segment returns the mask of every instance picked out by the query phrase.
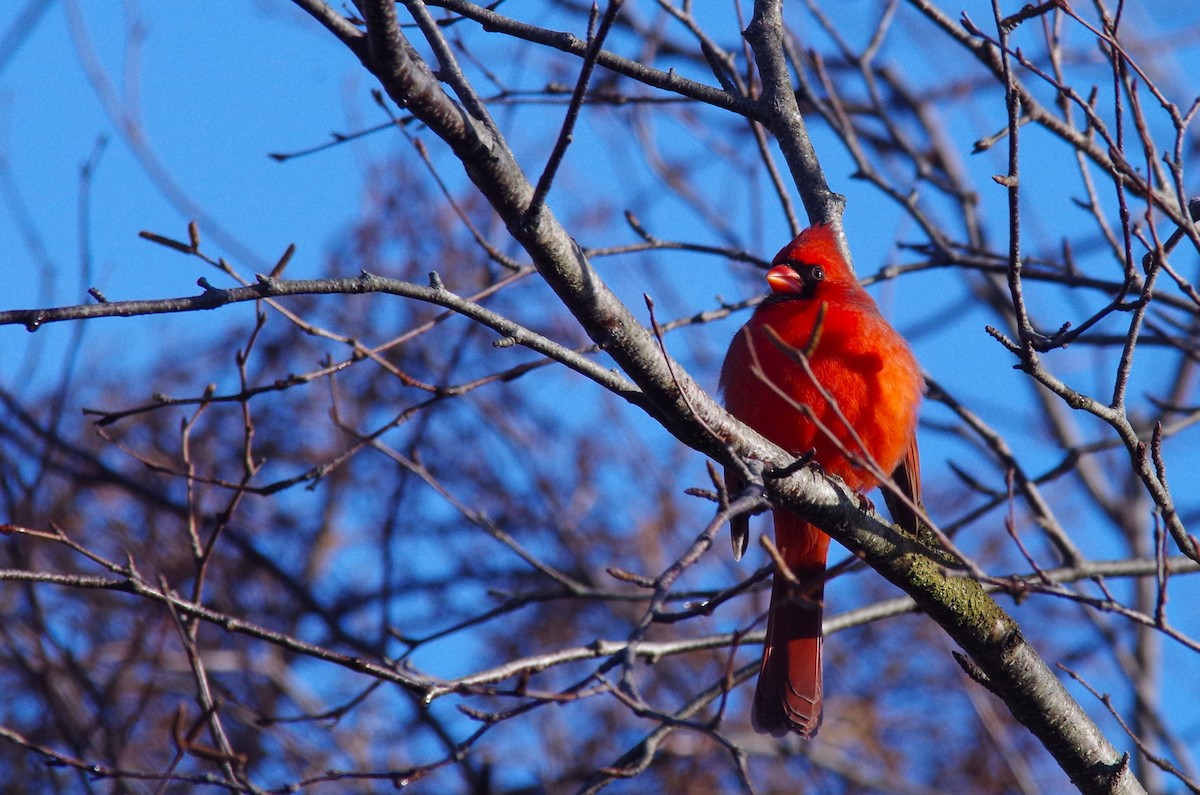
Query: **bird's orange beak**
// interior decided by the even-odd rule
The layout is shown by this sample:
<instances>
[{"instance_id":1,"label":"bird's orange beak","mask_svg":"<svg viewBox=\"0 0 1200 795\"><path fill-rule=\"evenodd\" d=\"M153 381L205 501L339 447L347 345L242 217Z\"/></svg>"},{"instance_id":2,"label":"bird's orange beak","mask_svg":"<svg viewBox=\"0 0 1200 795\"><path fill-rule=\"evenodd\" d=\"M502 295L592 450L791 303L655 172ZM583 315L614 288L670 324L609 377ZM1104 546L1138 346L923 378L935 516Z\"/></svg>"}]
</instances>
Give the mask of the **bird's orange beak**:
<instances>
[{"instance_id":1,"label":"bird's orange beak","mask_svg":"<svg viewBox=\"0 0 1200 795\"><path fill-rule=\"evenodd\" d=\"M795 294L802 293L806 287L794 269L787 265L776 265L767 272L766 279L772 291L777 294Z\"/></svg>"}]
</instances>

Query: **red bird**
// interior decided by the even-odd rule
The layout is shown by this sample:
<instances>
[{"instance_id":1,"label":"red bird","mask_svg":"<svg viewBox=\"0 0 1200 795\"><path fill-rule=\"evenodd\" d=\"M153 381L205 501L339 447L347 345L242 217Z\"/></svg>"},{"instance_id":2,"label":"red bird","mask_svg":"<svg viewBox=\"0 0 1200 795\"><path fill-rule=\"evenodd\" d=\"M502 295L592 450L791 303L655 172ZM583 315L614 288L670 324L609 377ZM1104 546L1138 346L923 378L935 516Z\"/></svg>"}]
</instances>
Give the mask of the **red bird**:
<instances>
[{"instance_id":1,"label":"red bird","mask_svg":"<svg viewBox=\"0 0 1200 795\"><path fill-rule=\"evenodd\" d=\"M889 474L915 505L920 505L919 462L916 441L917 414L924 384L916 359L904 339L884 319L845 261L828 226L818 225L805 230L776 256L766 277L772 292L733 339L719 379L729 413L796 456L810 452L826 474L836 475L859 494L874 489ZM818 733L822 712L822 612L828 536L793 513L782 509L774 511L776 547L800 584L791 588L784 577L775 576L752 719L756 731L781 736L792 730L807 739ZM744 514L733 521L735 551L740 551L748 532L748 518ZM771 340L770 328L783 343L806 357L813 376ZM742 488L736 476L726 471L731 494ZM915 528L915 513L897 518L905 527Z\"/></svg>"}]
</instances>

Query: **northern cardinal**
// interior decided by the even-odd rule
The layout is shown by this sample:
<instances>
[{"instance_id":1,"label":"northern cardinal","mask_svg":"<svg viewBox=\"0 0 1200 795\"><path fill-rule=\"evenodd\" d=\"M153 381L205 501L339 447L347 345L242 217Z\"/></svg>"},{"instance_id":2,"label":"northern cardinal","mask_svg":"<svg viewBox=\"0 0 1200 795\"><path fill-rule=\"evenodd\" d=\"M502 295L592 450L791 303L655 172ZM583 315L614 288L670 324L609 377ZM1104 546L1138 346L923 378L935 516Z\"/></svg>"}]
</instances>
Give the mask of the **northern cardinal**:
<instances>
[{"instance_id":1,"label":"northern cardinal","mask_svg":"<svg viewBox=\"0 0 1200 795\"><path fill-rule=\"evenodd\" d=\"M907 343L881 315L874 301L856 280L827 225L809 227L778 253L765 277L772 291L733 340L722 367L720 382L728 412L797 457L809 453L826 474L836 475L861 495L875 487L889 475L915 506L920 505L919 464L916 437L917 414L924 384L919 367ZM777 573L774 579L763 654L752 714L754 729L780 737L791 730L806 738L816 736L822 717L822 614L828 535L787 510L774 510L775 543L783 560L799 581L795 587ZM735 552L740 552L748 532L748 517L743 515L733 520ZM894 518L908 529L915 529L915 511ZM726 476L731 495L742 487L738 477L727 469ZM817 384L796 359L806 357ZM789 354L780 348L779 341L795 351Z\"/></svg>"}]
</instances>

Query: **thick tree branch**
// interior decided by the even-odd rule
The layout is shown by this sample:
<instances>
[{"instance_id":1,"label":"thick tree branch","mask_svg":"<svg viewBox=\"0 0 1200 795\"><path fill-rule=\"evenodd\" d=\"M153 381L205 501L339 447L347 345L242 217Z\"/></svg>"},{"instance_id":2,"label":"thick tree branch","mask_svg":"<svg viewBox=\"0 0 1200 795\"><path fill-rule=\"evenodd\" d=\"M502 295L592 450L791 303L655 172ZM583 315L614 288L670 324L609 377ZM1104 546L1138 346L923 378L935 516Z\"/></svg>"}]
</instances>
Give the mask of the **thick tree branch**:
<instances>
[{"instance_id":1,"label":"thick tree branch","mask_svg":"<svg viewBox=\"0 0 1200 795\"><path fill-rule=\"evenodd\" d=\"M784 31L781 0L757 0L754 5L754 14L744 34L753 51L763 84L759 118L778 143L786 160L811 223L832 223L838 230L841 246L849 261L848 250L841 227L841 218L846 199L829 189L797 102L783 44Z\"/></svg>"}]
</instances>

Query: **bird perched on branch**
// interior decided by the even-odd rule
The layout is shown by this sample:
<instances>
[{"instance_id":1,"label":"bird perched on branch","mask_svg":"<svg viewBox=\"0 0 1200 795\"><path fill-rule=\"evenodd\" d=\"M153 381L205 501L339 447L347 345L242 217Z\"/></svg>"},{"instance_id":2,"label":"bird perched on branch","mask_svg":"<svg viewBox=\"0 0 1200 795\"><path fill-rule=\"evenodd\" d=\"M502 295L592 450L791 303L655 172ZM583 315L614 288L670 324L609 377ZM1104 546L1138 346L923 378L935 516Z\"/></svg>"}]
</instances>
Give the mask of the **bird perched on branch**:
<instances>
[{"instance_id":1,"label":"bird perched on branch","mask_svg":"<svg viewBox=\"0 0 1200 795\"><path fill-rule=\"evenodd\" d=\"M896 521L913 531L920 502L919 461L916 440L917 414L924 383L910 346L884 318L839 251L831 228L818 224L806 230L779 252L766 276L771 292L733 339L722 368L720 383L728 412L795 456L810 455L824 473L838 477L861 495L891 477L909 504ZM778 737L792 731L808 739L818 732L822 715L822 611L829 536L790 511L774 509L775 545L789 573L775 573L762 660L752 716L755 729ZM733 519L735 553L740 556L748 533L748 516ZM726 477L731 495L743 488L738 476L727 469Z\"/></svg>"}]
</instances>

